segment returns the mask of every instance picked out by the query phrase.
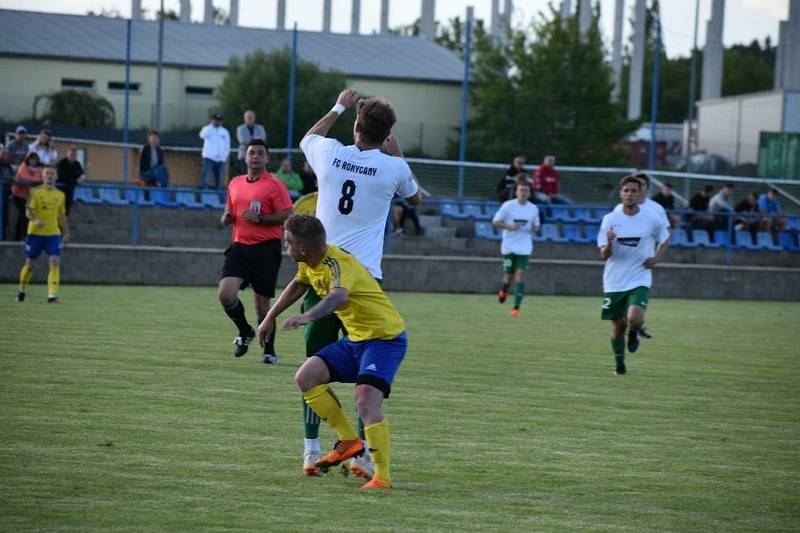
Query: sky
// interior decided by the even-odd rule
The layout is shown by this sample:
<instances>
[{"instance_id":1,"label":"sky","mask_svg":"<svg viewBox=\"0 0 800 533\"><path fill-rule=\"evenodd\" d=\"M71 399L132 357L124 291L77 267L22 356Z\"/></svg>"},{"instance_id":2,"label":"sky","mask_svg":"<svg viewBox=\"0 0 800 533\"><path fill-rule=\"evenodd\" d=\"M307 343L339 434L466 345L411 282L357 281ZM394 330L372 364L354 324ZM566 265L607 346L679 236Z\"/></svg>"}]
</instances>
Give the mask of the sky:
<instances>
[{"instance_id":1,"label":"sky","mask_svg":"<svg viewBox=\"0 0 800 533\"><path fill-rule=\"evenodd\" d=\"M789 0L726 0L726 11L723 38L725 45L751 42L754 38L762 41L768 35L777 44L778 22L788 18ZM698 46L702 48L705 37L705 26L710 14L712 0L661 0L663 40L669 57L689 55L693 39L695 3L699 1L700 23L698 29ZM131 0L4 0L0 0L0 8L78 14L85 14L90 10L115 9L123 16L130 16ZM322 26L322 0L287 0L287 28L296 22L300 30L319 31ZM240 26L275 28L277 16L277 0L240 0ZM474 6L476 18L490 19L492 0L436 0L435 14L437 21L446 21L457 16L464 18L468 4ZM390 0L389 26L394 27L408 25L419 17L421 0ZM547 8L549 0L515 0L511 24L515 26L528 26L532 19ZM379 28L380 0L361 0L361 33L371 33ZM350 24L351 0L333 0L332 32L349 32ZM610 45L613 29L614 0L600 0L602 14L601 23L606 41ZM204 0L192 0L192 20L202 21ZM142 7L152 12L158 9L158 0L142 0ZM179 0L164 0L165 9L179 11ZM631 17L634 0L625 0L626 19ZM214 0L215 6L228 10L229 0ZM626 22L624 37L626 43L630 33L630 24ZM579 0L572 0L573 9ZM553 0L554 4L560 5L560 0Z\"/></svg>"}]
</instances>

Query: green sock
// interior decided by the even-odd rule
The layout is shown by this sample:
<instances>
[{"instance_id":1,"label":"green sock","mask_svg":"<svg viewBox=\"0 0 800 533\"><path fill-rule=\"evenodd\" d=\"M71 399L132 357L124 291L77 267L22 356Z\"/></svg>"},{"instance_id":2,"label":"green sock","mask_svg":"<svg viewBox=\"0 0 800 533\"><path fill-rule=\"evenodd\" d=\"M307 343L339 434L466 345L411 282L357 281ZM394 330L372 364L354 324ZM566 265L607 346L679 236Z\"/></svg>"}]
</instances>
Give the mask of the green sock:
<instances>
[{"instance_id":1,"label":"green sock","mask_svg":"<svg viewBox=\"0 0 800 533\"><path fill-rule=\"evenodd\" d=\"M515 308L519 308L525 293L525 285L522 281L516 284L515 295Z\"/></svg>"},{"instance_id":2,"label":"green sock","mask_svg":"<svg viewBox=\"0 0 800 533\"><path fill-rule=\"evenodd\" d=\"M510 287L510 283L503 283L502 286L502 290L507 293Z\"/></svg>"},{"instance_id":3,"label":"green sock","mask_svg":"<svg viewBox=\"0 0 800 533\"><path fill-rule=\"evenodd\" d=\"M358 433L361 440L366 441L366 439L365 426L363 421L360 416L359 417L357 411L356 413L358 421Z\"/></svg>"},{"instance_id":4,"label":"green sock","mask_svg":"<svg viewBox=\"0 0 800 533\"><path fill-rule=\"evenodd\" d=\"M315 439L319 438L320 417L308 406L303 398L301 398L303 403L304 425L305 439Z\"/></svg>"},{"instance_id":5,"label":"green sock","mask_svg":"<svg viewBox=\"0 0 800 533\"><path fill-rule=\"evenodd\" d=\"M611 339L611 344L613 352L615 357L616 363L618 367L624 365L624 357L625 341L624 337L620 339Z\"/></svg>"}]
</instances>

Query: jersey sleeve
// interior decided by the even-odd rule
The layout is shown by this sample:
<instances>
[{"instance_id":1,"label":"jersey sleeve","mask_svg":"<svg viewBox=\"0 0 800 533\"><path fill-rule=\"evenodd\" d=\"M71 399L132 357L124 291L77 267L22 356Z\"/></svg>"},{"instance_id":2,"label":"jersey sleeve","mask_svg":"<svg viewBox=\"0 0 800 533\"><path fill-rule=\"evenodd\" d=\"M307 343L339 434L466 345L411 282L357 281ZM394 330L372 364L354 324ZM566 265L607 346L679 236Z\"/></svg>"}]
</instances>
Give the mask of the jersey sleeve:
<instances>
[{"instance_id":1,"label":"jersey sleeve","mask_svg":"<svg viewBox=\"0 0 800 533\"><path fill-rule=\"evenodd\" d=\"M669 225L667 221L660 218L662 217L658 217L657 221L658 223L655 228L654 237L659 244L668 240L670 236L669 229Z\"/></svg>"},{"instance_id":2,"label":"jersey sleeve","mask_svg":"<svg viewBox=\"0 0 800 533\"><path fill-rule=\"evenodd\" d=\"M343 288L351 291L355 284L355 273L348 263L343 263L334 257L329 257L324 260L327 267L331 272L331 284L330 289L339 288Z\"/></svg>"},{"instance_id":3,"label":"jersey sleeve","mask_svg":"<svg viewBox=\"0 0 800 533\"><path fill-rule=\"evenodd\" d=\"M342 144L335 139L329 138L315 134L304 136L300 143L300 147L309 163L313 169L322 168L325 162L323 158L325 153L335 147ZM321 173L317 172L318 179Z\"/></svg>"},{"instance_id":4,"label":"jersey sleeve","mask_svg":"<svg viewBox=\"0 0 800 533\"><path fill-rule=\"evenodd\" d=\"M59 204L57 210L57 214L60 215L66 215L66 197L63 193L59 197Z\"/></svg>"},{"instance_id":5,"label":"jersey sleeve","mask_svg":"<svg viewBox=\"0 0 800 533\"><path fill-rule=\"evenodd\" d=\"M408 198L413 196L417 193L419 189L418 185L413 177L413 174L407 162L402 159L398 158L398 169L400 177L396 193L402 198Z\"/></svg>"},{"instance_id":6,"label":"jersey sleeve","mask_svg":"<svg viewBox=\"0 0 800 533\"><path fill-rule=\"evenodd\" d=\"M597 246L601 247L605 246L609 244L607 234L609 227L609 214L603 217L598 234L597 239Z\"/></svg>"},{"instance_id":7,"label":"jersey sleeve","mask_svg":"<svg viewBox=\"0 0 800 533\"><path fill-rule=\"evenodd\" d=\"M36 199L38 198L37 190L33 190L29 196L29 198L26 207L32 210L34 212L38 204Z\"/></svg>"},{"instance_id":8,"label":"jersey sleeve","mask_svg":"<svg viewBox=\"0 0 800 533\"><path fill-rule=\"evenodd\" d=\"M505 204L503 204L498 210L495 214L492 219L492 222L502 222L505 220L506 216Z\"/></svg>"},{"instance_id":9,"label":"jersey sleeve","mask_svg":"<svg viewBox=\"0 0 800 533\"><path fill-rule=\"evenodd\" d=\"M285 210L293 207L293 204L289 195L287 187L283 183L282 181L276 179L274 184L275 192L270 196L269 201L273 210L273 213Z\"/></svg>"}]
</instances>

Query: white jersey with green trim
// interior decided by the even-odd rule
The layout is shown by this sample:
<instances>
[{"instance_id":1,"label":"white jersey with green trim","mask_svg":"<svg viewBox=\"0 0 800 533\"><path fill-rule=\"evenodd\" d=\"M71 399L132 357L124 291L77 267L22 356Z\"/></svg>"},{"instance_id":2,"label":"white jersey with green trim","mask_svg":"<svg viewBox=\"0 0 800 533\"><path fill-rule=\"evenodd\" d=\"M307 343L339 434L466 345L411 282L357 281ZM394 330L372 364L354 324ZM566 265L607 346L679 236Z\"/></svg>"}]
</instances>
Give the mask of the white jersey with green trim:
<instances>
[{"instance_id":1,"label":"white jersey with green trim","mask_svg":"<svg viewBox=\"0 0 800 533\"><path fill-rule=\"evenodd\" d=\"M503 203L493 218L493 222L500 222L507 224L517 223L520 227L516 230L502 229L501 254L530 255L533 249L532 240L533 226L539 226L539 211L536 205L530 202L522 204L515 198Z\"/></svg>"}]
</instances>

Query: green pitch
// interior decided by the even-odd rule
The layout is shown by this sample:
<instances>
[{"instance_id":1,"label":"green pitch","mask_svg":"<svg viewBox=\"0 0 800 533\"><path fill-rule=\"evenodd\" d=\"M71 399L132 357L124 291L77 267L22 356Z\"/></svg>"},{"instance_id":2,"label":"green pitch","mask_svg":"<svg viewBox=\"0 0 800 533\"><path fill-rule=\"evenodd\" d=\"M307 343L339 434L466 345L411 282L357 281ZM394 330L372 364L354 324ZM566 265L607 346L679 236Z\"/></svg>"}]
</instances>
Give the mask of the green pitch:
<instances>
[{"instance_id":1,"label":"green pitch","mask_svg":"<svg viewBox=\"0 0 800 533\"><path fill-rule=\"evenodd\" d=\"M518 320L492 296L391 294L408 323L410 350L385 410L393 428L394 491L364 494L355 478L333 473L321 480L301 476L302 430L299 395L291 379L302 358L301 332L283 332L278 336L279 367L262 365L256 349L238 361L230 354L234 329L217 305L213 288L65 286L62 306L44 304L45 287L33 284L25 304L14 304L15 286L0 285L0 530L152 530L249 529L267 531L493 530L502 531L643 530L756 531L797 529L800 514L800 304L652 299L647 326L655 337L628 358L628 376L613 377L607 322L599 321L601 298L527 297ZM352 413L352 386L336 387ZM332 446L332 433L322 428L323 446Z\"/></svg>"}]
</instances>

